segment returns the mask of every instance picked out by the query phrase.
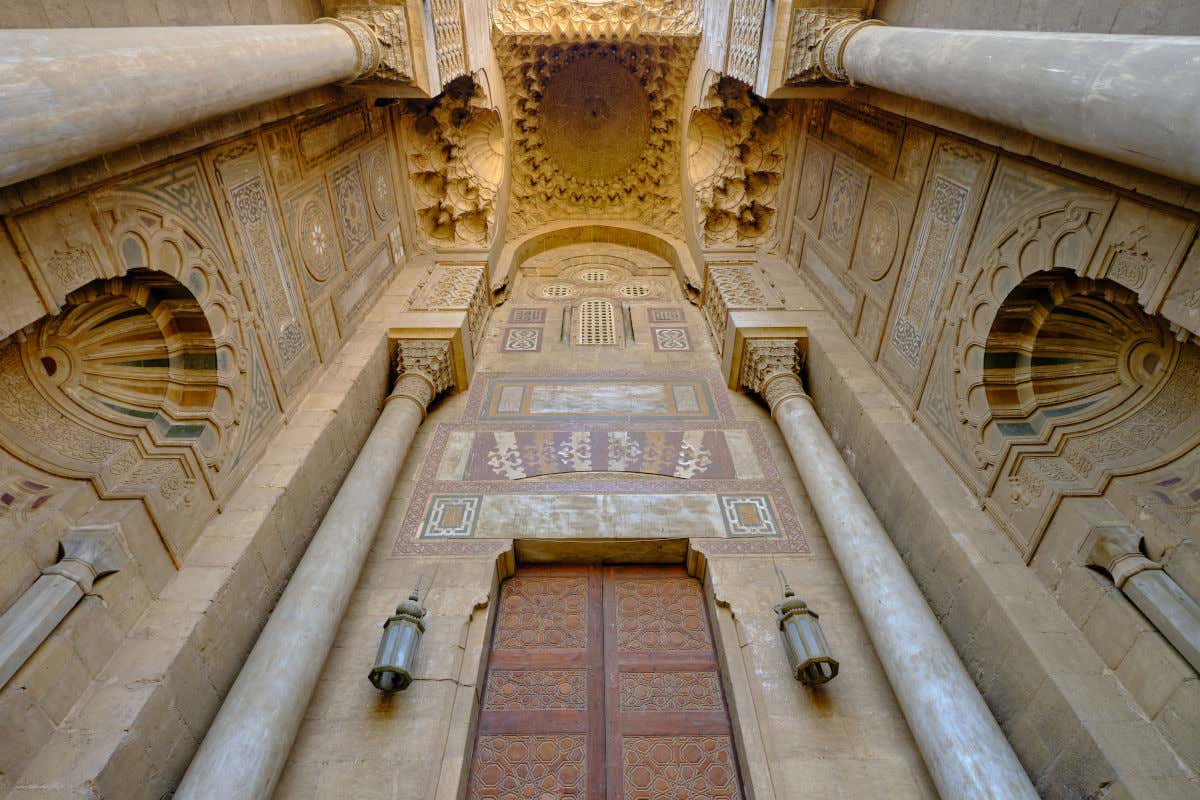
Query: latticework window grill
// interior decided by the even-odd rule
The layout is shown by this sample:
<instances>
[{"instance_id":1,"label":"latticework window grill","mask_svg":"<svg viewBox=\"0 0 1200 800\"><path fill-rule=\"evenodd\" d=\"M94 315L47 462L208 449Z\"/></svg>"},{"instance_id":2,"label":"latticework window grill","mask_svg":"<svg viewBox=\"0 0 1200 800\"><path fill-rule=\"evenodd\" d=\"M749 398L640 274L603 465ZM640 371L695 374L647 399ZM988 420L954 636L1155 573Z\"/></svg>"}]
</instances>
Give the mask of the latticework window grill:
<instances>
[{"instance_id":1,"label":"latticework window grill","mask_svg":"<svg viewBox=\"0 0 1200 800\"><path fill-rule=\"evenodd\" d=\"M608 282L610 275L606 270L589 270L581 274L582 281L593 283L597 283Z\"/></svg>"},{"instance_id":2,"label":"latticework window grill","mask_svg":"<svg viewBox=\"0 0 1200 800\"><path fill-rule=\"evenodd\" d=\"M618 344L616 324L616 316L613 304L609 300L588 299L579 304L577 316L577 330L576 343L580 345L613 345Z\"/></svg>"},{"instance_id":3,"label":"latticework window grill","mask_svg":"<svg viewBox=\"0 0 1200 800\"><path fill-rule=\"evenodd\" d=\"M623 296L633 298L646 297L651 293L651 289L647 286L642 284L631 284L620 287L619 293Z\"/></svg>"},{"instance_id":4,"label":"latticework window grill","mask_svg":"<svg viewBox=\"0 0 1200 800\"><path fill-rule=\"evenodd\" d=\"M542 296L549 298L563 298L573 296L574 290L571 286L562 284L553 284L545 286L542 290Z\"/></svg>"}]
</instances>

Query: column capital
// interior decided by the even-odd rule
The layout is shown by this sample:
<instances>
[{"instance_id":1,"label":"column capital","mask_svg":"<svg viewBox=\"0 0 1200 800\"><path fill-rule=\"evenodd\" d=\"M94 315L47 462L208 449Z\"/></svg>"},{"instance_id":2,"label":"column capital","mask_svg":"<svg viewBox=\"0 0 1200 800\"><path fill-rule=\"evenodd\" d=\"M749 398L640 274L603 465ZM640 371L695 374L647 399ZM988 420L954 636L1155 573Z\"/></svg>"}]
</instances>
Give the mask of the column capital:
<instances>
[{"instance_id":1,"label":"column capital","mask_svg":"<svg viewBox=\"0 0 1200 800\"><path fill-rule=\"evenodd\" d=\"M73 527L61 543L63 555L59 561L43 570L44 575L59 575L77 583L84 594L90 592L97 578L119 571L127 562L127 557L121 541L121 527L116 523Z\"/></svg>"},{"instance_id":2,"label":"column capital","mask_svg":"<svg viewBox=\"0 0 1200 800\"><path fill-rule=\"evenodd\" d=\"M773 411L785 400L792 397L808 397L799 376L799 371L802 365L801 342L799 338L778 339L749 339L745 344L739 381L743 390L760 394Z\"/></svg>"},{"instance_id":3,"label":"column capital","mask_svg":"<svg viewBox=\"0 0 1200 800\"><path fill-rule=\"evenodd\" d=\"M452 346L449 339L397 339L397 379L389 400L398 397L405 397L414 401L424 411L438 394L454 387Z\"/></svg>"},{"instance_id":4,"label":"column capital","mask_svg":"<svg viewBox=\"0 0 1200 800\"><path fill-rule=\"evenodd\" d=\"M470 317L466 311L447 312L406 312L399 315L397 321L401 325L389 329L388 337L393 349L397 377L393 391L388 399L403 397L413 400L424 411L437 395L446 391L462 391L467 388L473 368L473 354L470 332Z\"/></svg>"},{"instance_id":5,"label":"column capital","mask_svg":"<svg viewBox=\"0 0 1200 800\"><path fill-rule=\"evenodd\" d=\"M354 42L357 54L357 69L352 81L363 81L408 84L414 81L414 73L411 40L408 27L405 4L388 5L345 5L338 8L335 16L318 18L315 22L335 25L347 33Z\"/></svg>"},{"instance_id":6,"label":"column capital","mask_svg":"<svg viewBox=\"0 0 1200 800\"><path fill-rule=\"evenodd\" d=\"M1142 552L1141 548L1143 537L1140 531L1132 526L1121 524L1099 526L1092 528L1083 545L1087 565L1101 569L1109 575L1118 589L1122 589L1127 581L1135 575L1148 570L1162 570L1161 565L1147 558Z\"/></svg>"},{"instance_id":7,"label":"column capital","mask_svg":"<svg viewBox=\"0 0 1200 800\"><path fill-rule=\"evenodd\" d=\"M863 9L843 8L797 8L793 11L788 38L788 47L784 73L784 84L796 86L827 85L847 83L849 79L842 62L842 55L849 39L864 27L887 24L880 20L868 18Z\"/></svg>"}]
</instances>

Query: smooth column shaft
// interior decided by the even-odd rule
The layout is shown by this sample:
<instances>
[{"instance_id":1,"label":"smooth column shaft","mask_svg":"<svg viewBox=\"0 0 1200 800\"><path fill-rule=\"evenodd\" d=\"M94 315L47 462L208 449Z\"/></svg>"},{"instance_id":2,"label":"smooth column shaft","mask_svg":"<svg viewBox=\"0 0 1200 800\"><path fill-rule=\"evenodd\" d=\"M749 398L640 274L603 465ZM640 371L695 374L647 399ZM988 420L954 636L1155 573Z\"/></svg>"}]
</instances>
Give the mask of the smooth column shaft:
<instances>
[{"instance_id":1,"label":"smooth column shaft","mask_svg":"<svg viewBox=\"0 0 1200 800\"><path fill-rule=\"evenodd\" d=\"M1140 36L1027 32L951 30L874 26L857 31L845 45L842 63L851 81L909 96L1023 130L1046 139L1192 183L1200 181L1200 37Z\"/></svg>"},{"instance_id":2,"label":"smooth column shaft","mask_svg":"<svg viewBox=\"0 0 1200 800\"><path fill-rule=\"evenodd\" d=\"M1200 670L1200 604L1185 592L1167 573L1160 569L1149 569L1138 572L1123 583L1122 590L1150 620L1158 631L1171 642L1194 668Z\"/></svg>"},{"instance_id":3,"label":"smooth column shaft","mask_svg":"<svg viewBox=\"0 0 1200 800\"><path fill-rule=\"evenodd\" d=\"M388 402L313 538L230 691L175 795L176 800L259 800L270 797L282 771L404 461L423 414L416 402L402 396ZM367 665L374 653L364 653Z\"/></svg>"},{"instance_id":4,"label":"smooth column shaft","mask_svg":"<svg viewBox=\"0 0 1200 800\"><path fill-rule=\"evenodd\" d=\"M355 76L357 49L350 35L332 24L305 25L73 29L0 31L0 187L159 136L214 116Z\"/></svg>"},{"instance_id":5,"label":"smooth column shaft","mask_svg":"<svg viewBox=\"0 0 1200 800\"><path fill-rule=\"evenodd\" d=\"M941 797L947 800L1037 800L1037 793L902 560L808 399L795 395L782 400L773 411L824 531Z\"/></svg>"},{"instance_id":6,"label":"smooth column shaft","mask_svg":"<svg viewBox=\"0 0 1200 800\"><path fill-rule=\"evenodd\" d=\"M1 689L83 597L85 592L78 583L61 575L42 575L0 618L0 687Z\"/></svg>"}]
</instances>

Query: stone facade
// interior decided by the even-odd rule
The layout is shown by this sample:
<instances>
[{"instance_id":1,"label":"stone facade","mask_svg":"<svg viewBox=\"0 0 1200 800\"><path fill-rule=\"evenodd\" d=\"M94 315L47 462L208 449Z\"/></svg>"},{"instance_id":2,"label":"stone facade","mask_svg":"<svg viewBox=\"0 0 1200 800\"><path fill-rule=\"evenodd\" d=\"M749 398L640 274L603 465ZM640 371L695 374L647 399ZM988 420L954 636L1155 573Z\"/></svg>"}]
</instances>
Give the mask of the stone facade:
<instances>
[{"instance_id":1,"label":"stone facade","mask_svg":"<svg viewBox=\"0 0 1200 800\"><path fill-rule=\"evenodd\" d=\"M269 3L27 5L0 10L2 28L308 23L322 16L357 12L380 41L404 41L382 57L405 99L378 86L329 86L261 104L0 190L0 616L49 624L0 663L13 676L0 686L0 797L156 799L174 792L385 406L415 401L420 421L327 654L313 653L319 678L270 785L277 799L487 797L470 778L475 759L510 760L479 728L482 699L499 691L489 664L502 584L530 563L679 563L701 583L719 671L694 711L729 710L722 791L756 798L939 797L939 778L871 632L879 620L861 607L771 409L810 401L1040 796L1181 799L1200 794L1200 628L1185 621L1200 594L1200 206L1196 188L887 91L835 86L844 41L829 32L874 16L892 25L1164 34L1200 33L1200 14L1185 3L1033 4L846 2L820 8L760 3L432 2L428 15L300 1ZM773 610L785 579L817 613L842 672L817 690L791 681ZM387 697L366 681L383 622L415 586L428 613L411 688ZM80 572L78 531L103 531L116 568ZM26 607L54 580L69 604L34 616ZM656 756L626 740L627 771L650 767ZM565 689L513 678L535 700ZM586 744L572 740L554 758L579 763ZM689 672L645 689L678 694ZM710 796L698 781L670 797Z\"/></svg>"}]
</instances>

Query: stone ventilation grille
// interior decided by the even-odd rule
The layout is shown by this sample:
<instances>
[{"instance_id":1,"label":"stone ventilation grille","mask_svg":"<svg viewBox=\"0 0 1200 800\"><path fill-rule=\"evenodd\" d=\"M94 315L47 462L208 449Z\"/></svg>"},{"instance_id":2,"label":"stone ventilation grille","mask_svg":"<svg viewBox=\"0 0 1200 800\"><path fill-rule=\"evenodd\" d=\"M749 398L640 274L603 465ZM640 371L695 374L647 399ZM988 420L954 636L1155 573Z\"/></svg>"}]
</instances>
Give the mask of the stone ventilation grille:
<instances>
[{"instance_id":1,"label":"stone ventilation grille","mask_svg":"<svg viewBox=\"0 0 1200 800\"><path fill-rule=\"evenodd\" d=\"M607 282L609 279L609 273L604 270L589 270L581 274L582 279L586 282L597 283Z\"/></svg>"},{"instance_id":2,"label":"stone ventilation grille","mask_svg":"<svg viewBox=\"0 0 1200 800\"><path fill-rule=\"evenodd\" d=\"M543 287L542 291L542 296L549 298L563 298L572 296L574 293L574 289L568 285L558 284L554 284Z\"/></svg>"},{"instance_id":3,"label":"stone ventilation grille","mask_svg":"<svg viewBox=\"0 0 1200 800\"><path fill-rule=\"evenodd\" d=\"M651 288L643 284L632 284L623 286L618 290L621 296L632 298L640 298L649 296L651 292Z\"/></svg>"},{"instance_id":4,"label":"stone ventilation grille","mask_svg":"<svg viewBox=\"0 0 1200 800\"><path fill-rule=\"evenodd\" d=\"M613 305L609 300L583 300L579 307L578 315L577 345L617 345L616 318Z\"/></svg>"}]
</instances>

